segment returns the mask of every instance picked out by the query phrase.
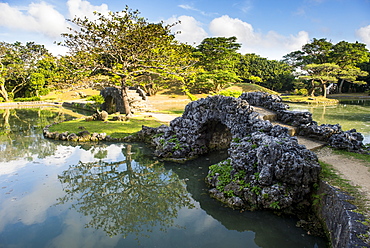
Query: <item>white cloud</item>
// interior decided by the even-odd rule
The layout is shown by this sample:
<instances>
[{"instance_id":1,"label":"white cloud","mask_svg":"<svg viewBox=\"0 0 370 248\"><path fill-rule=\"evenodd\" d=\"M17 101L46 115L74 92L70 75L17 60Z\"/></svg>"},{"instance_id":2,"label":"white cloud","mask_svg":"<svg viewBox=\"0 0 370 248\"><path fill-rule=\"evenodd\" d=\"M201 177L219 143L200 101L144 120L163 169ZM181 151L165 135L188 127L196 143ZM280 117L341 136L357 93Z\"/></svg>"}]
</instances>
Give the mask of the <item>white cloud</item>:
<instances>
[{"instance_id":1,"label":"white cloud","mask_svg":"<svg viewBox=\"0 0 370 248\"><path fill-rule=\"evenodd\" d=\"M41 33L48 37L53 38L59 37L61 33L66 32L67 23L64 17L50 5L44 2L38 3L32 3L26 7L25 11L21 11L18 7L12 7L7 3L0 3L0 25L9 29L24 30L24 31Z\"/></svg>"},{"instance_id":2,"label":"white cloud","mask_svg":"<svg viewBox=\"0 0 370 248\"><path fill-rule=\"evenodd\" d=\"M238 41L242 46L240 50L241 53L254 53L270 59L280 59L289 52L300 49L305 44L309 41L309 37L307 31L301 31L296 35L284 36L274 31L270 31L266 34L259 33L254 30L252 25L239 19L230 17L226 15L213 19L209 25L209 29L213 36L220 36L229 37L233 36L237 37Z\"/></svg>"},{"instance_id":3,"label":"white cloud","mask_svg":"<svg viewBox=\"0 0 370 248\"><path fill-rule=\"evenodd\" d=\"M215 13L209 13L196 8L190 5L184 4L186 5L180 4L182 5L178 5L178 7L182 8L182 9L194 11L200 13L202 15L207 16L211 16L217 14Z\"/></svg>"},{"instance_id":4,"label":"white cloud","mask_svg":"<svg viewBox=\"0 0 370 248\"><path fill-rule=\"evenodd\" d=\"M95 11L105 14L109 12L108 5L106 4L102 4L99 6L95 6L90 3L90 2L83 0L68 0L67 4L69 12L69 16L72 18L76 17L86 17L91 20L95 19L95 15L92 13Z\"/></svg>"},{"instance_id":5,"label":"white cloud","mask_svg":"<svg viewBox=\"0 0 370 248\"><path fill-rule=\"evenodd\" d=\"M202 40L208 36L207 32L202 28L202 24L199 22L193 17L189 16L183 16L185 15L178 17L172 17L164 22L171 24L180 21L181 23L174 26L172 29L173 32L181 32L177 34L176 35L176 39L182 42L187 43L191 45L195 44L199 44Z\"/></svg>"},{"instance_id":6,"label":"white cloud","mask_svg":"<svg viewBox=\"0 0 370 248\"><path fill-rule=\"evenodd\" d=\"M199 10L189 5L181 5L183 4L177 6L186 10L190 10L199 11Z\"/></svg>"},{"instance_id":7,"label":"white cloud","mask_svg":"<svg viewBox=\"0 0 370 248\"><path fill-rule=\"evenodd\" d=\"M366 43L367 47L370 48L370 25L367 26L359 28L361 29L356 30L356 35L359 37L362 42Z\"/></svg>"}]
</instances>

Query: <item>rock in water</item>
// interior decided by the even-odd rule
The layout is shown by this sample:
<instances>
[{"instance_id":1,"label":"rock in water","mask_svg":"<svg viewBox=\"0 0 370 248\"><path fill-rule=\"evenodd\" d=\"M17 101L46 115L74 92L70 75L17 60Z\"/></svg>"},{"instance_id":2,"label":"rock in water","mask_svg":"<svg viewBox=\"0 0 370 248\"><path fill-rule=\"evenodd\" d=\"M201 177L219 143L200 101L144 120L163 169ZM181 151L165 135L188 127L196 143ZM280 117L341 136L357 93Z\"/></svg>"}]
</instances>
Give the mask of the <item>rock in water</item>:
<instances>
[{"instance_id":1,"label":"rock in water","mask_svg":"<svg viewBox=\"0 0 370 248\"><path fill-rule=\"evenodd\" d=\"M273 136L268 133L256 132L247 137L243 138L237 142L232 142L228 151L230 156L227 161L211 166L206 180L212 189L210 191L213 196L218 199L235 208L256 209L284 209L289 208L301 202L311 193L312 187L318 181L321 168L315 154L298 144L297 140L293 137L285 136Z\"/></svg>"}]
</instances>

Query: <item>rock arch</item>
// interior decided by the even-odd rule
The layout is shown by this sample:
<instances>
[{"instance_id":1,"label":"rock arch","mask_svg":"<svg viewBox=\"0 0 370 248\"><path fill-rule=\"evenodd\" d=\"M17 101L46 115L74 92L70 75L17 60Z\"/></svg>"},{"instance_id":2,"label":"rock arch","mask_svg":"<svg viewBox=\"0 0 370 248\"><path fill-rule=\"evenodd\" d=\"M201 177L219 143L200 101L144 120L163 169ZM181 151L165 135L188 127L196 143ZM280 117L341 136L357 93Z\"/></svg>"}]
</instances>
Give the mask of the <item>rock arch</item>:
<instances>
[{"instance_id":1,"label":"rock arch","mask_svg":"<svg viewBox=\"0 0 370 248\"><path fill-rule=\"evenodd\" d=\"M110 114L116 112L124 113L125 111L123 103L122 89L121 89L114 87L107 87L102 90L101 89L100 95L102 95L105 100L102 106L102 109L107 111Z\"/></svg>"},{"instance_id":2,"label":"rock arch","mask_svg":"<svg viewBox=\"0 0 370 248\"><path fill-rule=\"evenodd\" d=\"M204 123L200 130L199 129L200 135L198 141L199 142L203 145L207 147L209 151L224 149L227 149L230 145L232 139L232 135L230 129L224 124L219 120L211 119Z\"/></svg>"},{"instance_id":3,"label":"rock arch","mask_svg":"<svg viewBox=\"0 0 370 248\"><path fill-rule=\"evenodd\" d=\"M229 159L210 167L210 172L206 179L211 188L211 194L216 198L233 207L251 209L267 208L272 209L288 209L304 201L311 191L314 183L318 182L318 177L320 170L316 155L299 144L296 137L290 137L287 128L277 125L273 125L268 121L262 120L245 99L221 96L212 96L188 103L182 116L171 121L170 126L162 126L158 128L144 127L134 138L151 143L155 148L154 154L161 158L174 161L186 160L213 150L228 148Z\"/></svg>"},{"instance_id":4,"label":"rock arch","mask_svg":"<svg viewBox=\"0 0 370 248\"><path fill-rule=\"evenodd\" d=\"M125 109L123 101L123 95L124 93L122 89L117 87L107 87L101 90L100 95L102 95L105 100L101 108L111 114L117 112L121 113L125 113ZM127 90L127 96L132 114L134 112L147 111L148 108L146 103L147 99L145 93L141 89L135 88L131 88Z\"/></svg>"}]
</instances>

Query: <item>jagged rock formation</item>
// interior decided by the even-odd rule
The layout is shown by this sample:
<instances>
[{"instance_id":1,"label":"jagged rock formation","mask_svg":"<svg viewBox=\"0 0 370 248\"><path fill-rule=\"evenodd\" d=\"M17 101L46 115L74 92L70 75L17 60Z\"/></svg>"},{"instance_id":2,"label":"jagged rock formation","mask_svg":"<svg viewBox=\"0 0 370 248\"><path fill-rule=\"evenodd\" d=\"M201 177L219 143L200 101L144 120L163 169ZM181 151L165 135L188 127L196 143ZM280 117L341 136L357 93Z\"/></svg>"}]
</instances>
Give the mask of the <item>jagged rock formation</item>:
<instances>
[{"instance_id":1,"label":"jagged rock formation","mask_svg":"<svg viewBox=\"0 0 370 248\"><path fill-rule=\"evenodd\" d=\"M107 87L101 90L100 94L104 97L105 101L102 105L102 109L106 110L109 113L114 113L116 112L125 113L123 101L123 91L121 88L113 87ZM148 110L147 102L147 98L144 92L141 89L131 88L127 90L127 95L130 107L132 112L143 112Z\"/></svg>"},{"instance_id":2,"label":"jagged rock formation","mask_svg":"<svg viewBox=\"0 0 370 248\"><path fill-rule=\"evenodd\" d=\"M242 94L240 98L247 101L252 105L259 106L269 109L277 113L277 120L295 127L298 129L297 133L298 135L314 139L327 142L328 145L334 148L357 152L362 152L364 147L363 142L363 136L354 129L344 132L339 124L332 125L330 124L325 124L319 125L314 121L312 119L312 115L310 112L292 111L288 110L289 106L283 103L281 97L262 92L248 92Z\"/></svg>"},{"instance_id":3,"label":"jagged rock formation","mask_svg":"<svg viewBox=\"0 0 370 248\"><path fill-rule=\"evenodd\" d=\"M253 209L287 209L304 201L305 197L311 192L314 183L318 183L318 177L320 170L316 155L303 146L299 145L296 139L291 137L281 130L279 126L275 126L268 133L255 132L239 140L234 140L231 144L229 150L229 159L211 167L207 179L208 184L213 188L210 191L212 195L234 208ZM226 168L228 168L228 172L224 173ZM230 174L226 178L225 174Z\"/></svg>"},{"instance_id":4,"label":"jagged rock formation","mask_svg":"<svg viewBox=\"0 0 370 248\"><path fill-rule=\"evenodd\" d=\"M222 163L211 167L207 180L211 188L213 196L233 207L252 209L263 208L281 209L288 208L304 200L312 190L312 185L317 182L320 169L316 155L303 146L299 145L296 138L289 135L286 128L279 126L274 126L268 121L261 120L247 101L239 98L220 96L213 96L189 103L186 107L183 115L173 120L169 126L162 126L158 128L152 128L144 127L133 139L145 141L155 147L155 155L161 158L169 159L177 161L190 158L214 150L229 148L229 159Z\"/></svg>"}]
</instances>

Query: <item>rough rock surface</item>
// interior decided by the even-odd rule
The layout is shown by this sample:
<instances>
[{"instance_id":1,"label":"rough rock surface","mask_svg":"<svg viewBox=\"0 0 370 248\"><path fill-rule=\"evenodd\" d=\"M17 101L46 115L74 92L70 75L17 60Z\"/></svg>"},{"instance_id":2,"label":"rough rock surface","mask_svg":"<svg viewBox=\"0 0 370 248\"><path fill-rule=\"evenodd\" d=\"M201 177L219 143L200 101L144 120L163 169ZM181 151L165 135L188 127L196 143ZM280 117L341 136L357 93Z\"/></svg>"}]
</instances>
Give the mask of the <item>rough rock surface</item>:
<instances>
[{"instance_id":1,"label":"rough rock surface","mask_svg":"<svg viewBox=\"0 0 370 248\"><path fill-rule=\"evenodd\" d=\"M276 112L277 114L277 120L281 122L298 128L298 135L326 142L331 146L335 148L356 152L366 152L364 149L363 138L362 134L353 129L349 131L343 131L339 124L332 125L330 124L325 124L319 125L314 121L312 119L312 115L310 112L292 111L288 110L289 106L283 103L281 97L262 92L247 92L249 93L244 93L238 98L248 101L251 105L263 107Z\"/></svg>"},{"instance_id":2,"label":"rough rock surface","mask_svg":"<svg viewBox=\"0 0 370 248\"><path fill-rule=\"evenodd\" d=\"M241 138L252 132L259 131L269 131L274 126L269 122L258 119L258 115L248 103L244 100L231 97L219 96L212 96L189 103L186 107L182 116L171 121L169 127L162 126L156 130L145 128L139 133L137 137L147 137L152 134L153 137L151 143L155 148L155 155L162 158L172 158L176 159L189 158L214 150L228 148L232 138Z\"/></svg>"},{"instance_id":3,"label":"rough rock surface","mask_svg":"<svg viewBox=\"0 0 370 248\"><path fill-rule=\"evenodd\" d=\"M277 126L267 133L255 132L248 136L236 141L232 142L229 149L229 159L225 162L210 167L210 169L207 179L208 184L212 187L211 193L217 198L231 206L236 208L259 209L263 208L272 209L286 209L303 201L311 191L313 184L318 182L318 176L320 172L320 167L316 155L303 146L299 145L296 139L291 137L280 130L275 130ZM225 163L230 165L230 173L228 177L222 173L219 167L224 167Z\"/></svg>"},{"instance_id":4,"label":"rough rock surface","mask_svg":"<svg viewBox=\"0 0 370 248\"><path fill-rule=\"evenodd\" d=\"M158 128L152 128L144 127L133 139L144 141L155 147L155 155L162 158L178 161L182 159L186 159L215 150L228 148L230 158L222 163L211 167L207 180L212 189L210 190L213 196L233 207L253 209L262 208L278 209L289 208L293 205L303 201L312 190L312 185L317 182L320 169L315 155L303 146L299 145L296 138L289 135L287 129L278 125L274 126L268 121L261 120L247 101L239 98L220 96L212 96L189 103L186 107L183 115L171 121L170 126L162 126Z\"/></svg>"}]
</instances>

